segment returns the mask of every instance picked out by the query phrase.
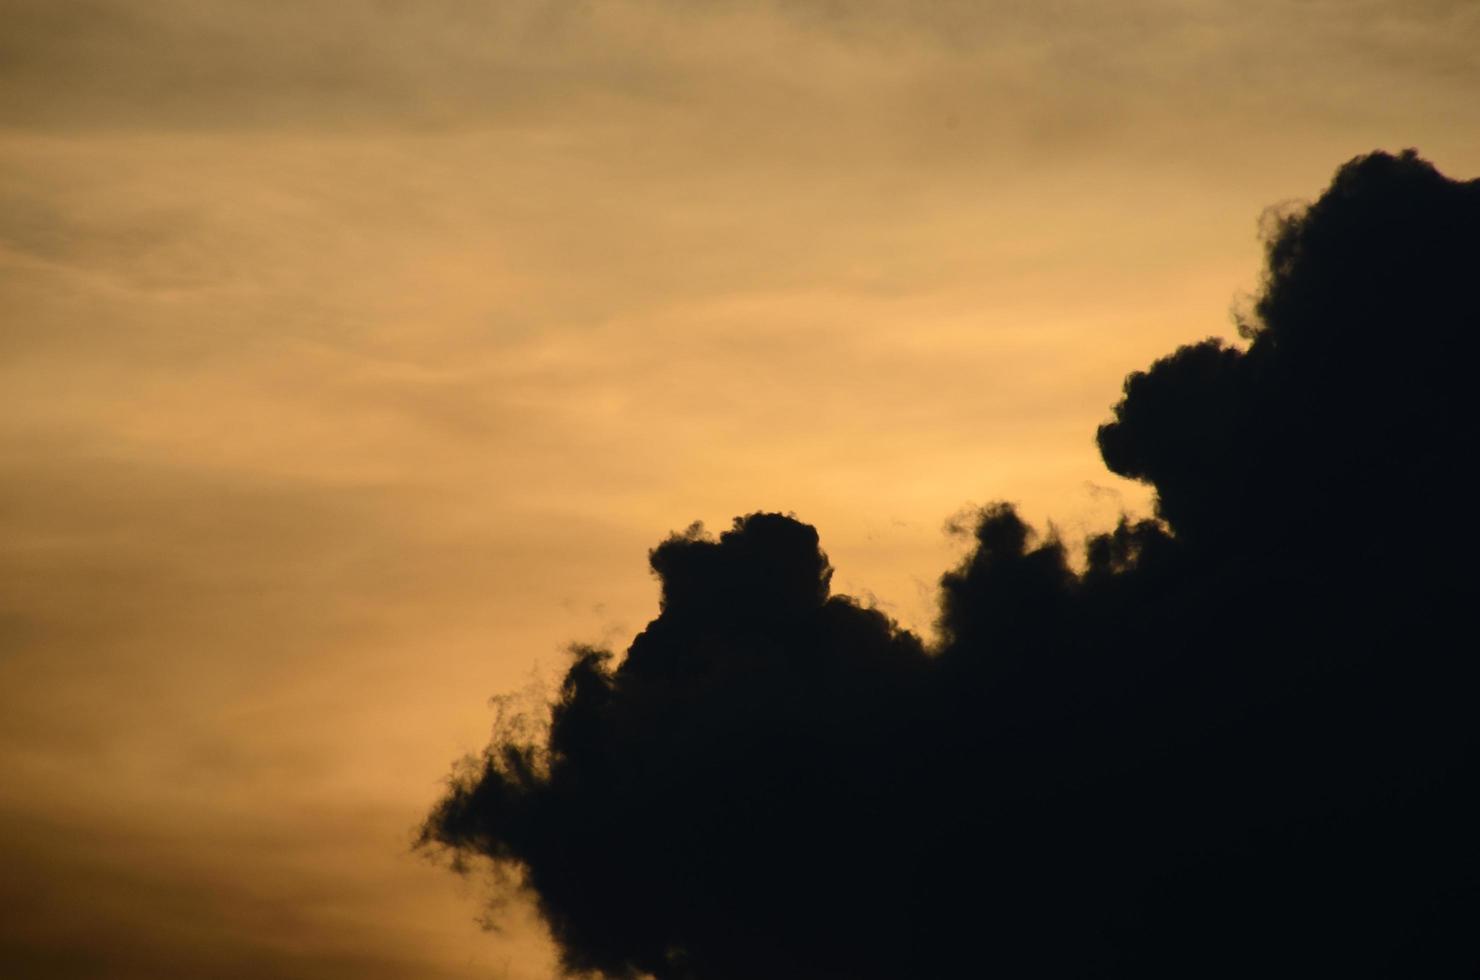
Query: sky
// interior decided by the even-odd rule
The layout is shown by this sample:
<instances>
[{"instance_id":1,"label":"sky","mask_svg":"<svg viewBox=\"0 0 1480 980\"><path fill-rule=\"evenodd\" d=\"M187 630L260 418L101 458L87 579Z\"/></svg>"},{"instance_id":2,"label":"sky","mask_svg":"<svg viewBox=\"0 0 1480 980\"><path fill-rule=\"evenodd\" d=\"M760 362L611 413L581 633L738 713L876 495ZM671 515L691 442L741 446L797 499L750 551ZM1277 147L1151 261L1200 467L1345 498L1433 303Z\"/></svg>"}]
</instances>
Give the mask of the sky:
<instances>
[{"instance_id":1,"label":"sky","mask_svg":"<svg viewBox=\"0 0 1480 980\"><path fill-rule=\"evenodd\" d=\"M1125 376L1186 341L1227 336L1257 283L1266 215L1318 195L1339 163L1369 150L1414 147L1452 178L1480 176L1480 7L1463 1L864 3L100 0L0 0L0 541L0 966L21 977L548 978L555 958L529 910L508 905L496 932L481 928L483 890L410 850L453 760L485 744L501 693L541 698L571 642L620 644L658 611L646 550L697 519L716 529L755 510L789 511L819 527L839 591L863 597L922 633L933 626L936 580L967 547L945 527L965 506L1003 499L1072 540L1150 507L1146 490L1107 473L1093 443Z\"/></svg>"}]
</instances>

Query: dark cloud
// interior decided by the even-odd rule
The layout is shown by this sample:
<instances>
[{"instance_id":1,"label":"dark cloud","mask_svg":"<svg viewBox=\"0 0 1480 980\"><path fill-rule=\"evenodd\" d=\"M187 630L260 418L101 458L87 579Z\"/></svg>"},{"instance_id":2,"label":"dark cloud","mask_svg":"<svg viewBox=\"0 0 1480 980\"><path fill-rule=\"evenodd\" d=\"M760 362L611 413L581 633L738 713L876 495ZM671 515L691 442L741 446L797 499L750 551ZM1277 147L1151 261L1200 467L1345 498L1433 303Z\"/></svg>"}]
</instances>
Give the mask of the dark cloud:
<instances>
[{"instance_id":1,"label":"dark cloud","mask_svg":"<svg viewBox=\"0 0 1480 980\"><path fill-rule=\"evenodd\" d=\"M1098 435L1102 454L1111 470L1155 485L1161 515L1180 536L1310 544L1312 535L1346 537L1368 521L1372 507L1422 504L1411 515L1456 518L1465 510L1458 470L1464 463L1470 383L1480 305L1473 292L1474 269L1480 268L1480 237L1474 221L1480 206L1480 183L1454 183L1412 154L1360 158L1341 169L1327 193L1308 210L1279 218L1267 244L1267 278L1252 321L1242 327L1251 340L1246 351L1209 341L1182 349L1126 381L1125 398ZM1432 535L1391 534L1368 537L1364 544L1381 553L1433 546Z\"/></svg>"},{"instance_id":2,"label":"dark cloud","mask_svg":"<svg viewBox=\"0 0 1480 980\"><path fill-rule=\"evenodd\" d=\"M1480 182L1451 182L1411 152L1353 159L1314 205L1279 218L1267 242L1268 269L1243 348L1205 340L1132 375L1098 442L1109 468L1154 486L1159 515L1089 540L1080 566L1054 534L1039 535L1004 504L976 516L972 552L942 580L938 642L932 647L849 597L830 595L831 568L812 527L786 515L751 514L714 539L695 526L652 551L663 607L619 661L605 650L578 650L542 739L501 738L460 770L425 825L423 841L512 870L539 905L571 970L665 978L1034 976L1471 975L1480 963L1472 932L1480 901L1471 612L1476 603L1464 462L1477 433L1471 378L1480 313Z\"/></svg>"}]
</instances>

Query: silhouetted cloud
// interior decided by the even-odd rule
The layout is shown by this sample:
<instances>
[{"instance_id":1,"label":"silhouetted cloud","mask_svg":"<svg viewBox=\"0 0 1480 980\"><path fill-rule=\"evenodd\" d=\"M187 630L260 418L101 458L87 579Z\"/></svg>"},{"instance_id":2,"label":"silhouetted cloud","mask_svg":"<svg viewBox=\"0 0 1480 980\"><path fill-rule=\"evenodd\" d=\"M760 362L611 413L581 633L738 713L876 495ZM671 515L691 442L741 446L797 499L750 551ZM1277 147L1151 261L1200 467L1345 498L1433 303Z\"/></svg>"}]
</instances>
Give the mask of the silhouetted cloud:
<instances>
[{"instance_id":1,"label":"silhouetted cloud","mask_svg":"<svg viewBox=\"0 0 1480 980\"><path fill-rule=\"evenodd\" d=\"M1211 340L1182 349L1126 381L1125 398L1098 435L1102 454L1111 470L1155 485L1160 513L1180 537L1231 539L1311 543L1310 535L1347 535L1366 522L1372 508L1414 505L1413 515L1460 516L1468 492L1458 477L1468 439L1477 311L1473 277L1480 266L1480 184L1451 182L1410 152L1398 157L1376 154L1342 167L1328 192L1308 210L1280 219L1268 242L1266 279L1253 322L1244 324L1248 350L1233 349ZM1434 545L1434 536L1388 533L1366 541L1382 553Z\"/></svg>"},{"instance_id":2,"label":"silhouetted cloud","mask_svg":"<svg viewBox=\"0 0 1480 980\"><path fill-rule=\"evenodd\" d=\"M932 648L876 611L830 591L831 568L812 527L782 514L751 514L714 539L696 525L650 553L662 587L662 609L619 660L606 650L577 649L543 739L501 738L459 770L423 829L423 843L494 860L534 895L570 970L664 978L1033 976L1466 975L1480 966L1472 932L1480 904L1472 614L1476 598L1464 463L1475 441L1474 338L1480 326L1480 182L1450 182L1412 152L1353 159L1314 205L1278 219L1268 242L1267 276L1242 348L1205 340L1132 375L1098 442L1110 469L1154 485L1159 520L1123 523L1087 543L1081 568L1054 534L1039 535L1004 503L979 512L973 550L942 581L938 642Z\"/></svg>"}]
</instances>

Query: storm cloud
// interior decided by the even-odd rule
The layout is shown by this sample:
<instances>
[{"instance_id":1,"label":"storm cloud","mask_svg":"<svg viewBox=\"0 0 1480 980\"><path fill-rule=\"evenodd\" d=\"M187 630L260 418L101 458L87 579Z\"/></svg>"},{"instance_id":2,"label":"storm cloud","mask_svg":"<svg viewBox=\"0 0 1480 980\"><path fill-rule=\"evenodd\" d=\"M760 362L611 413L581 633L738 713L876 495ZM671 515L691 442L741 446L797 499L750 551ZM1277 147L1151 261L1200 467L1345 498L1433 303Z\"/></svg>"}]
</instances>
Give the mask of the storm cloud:
<instances>
[{"instance_id":1,"label":"storm cloud","mask_svg":"<svg viewBox=\"0 0 1480 980\"><path fill-rule=\"evenodd\" d=\"M1131 377L1097 440L1107 467L1154 488L1157 515L1090 538L1080 556L1000 503L975 515L971 551L941 579L937 638L927 643L866 603L831 592L832 569L814 528L787 514L750 513L715 538L696 525L656 546L649 561L661 584L661 610L624 652L579 647L540 736L503 736L460 766L423 828L422 846L490 862L534 897L571 972L669 978L1016 976L1462 975L1480 965L1471 934L1480 903L1475 776L1474 545L1465 464L1477 437L1472 375L1480 316L1480 181L1453 182L1411 151L1352 159L1315 203L1271 215L1264 280L1236 344L1192 343Z\"/></svg>"}]
</instances>

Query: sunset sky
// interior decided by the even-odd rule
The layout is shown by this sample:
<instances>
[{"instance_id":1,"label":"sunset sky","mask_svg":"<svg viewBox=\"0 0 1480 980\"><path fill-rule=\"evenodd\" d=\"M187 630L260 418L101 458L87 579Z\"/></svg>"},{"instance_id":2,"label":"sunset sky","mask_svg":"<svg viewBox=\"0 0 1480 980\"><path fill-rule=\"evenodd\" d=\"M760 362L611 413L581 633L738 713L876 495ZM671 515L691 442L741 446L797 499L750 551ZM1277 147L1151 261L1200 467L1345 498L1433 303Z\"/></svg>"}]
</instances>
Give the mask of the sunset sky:
<instances>
[{"instance_id":1,"label":"sunset sky","mask_svg":"<svg viewBox=\"0 0 1480 980\"><path fill-rule=\"evenodd\" d=\"M1451 177L1480 177L1480 5L1466 0L1161 0L1034 2L534 2L527 0L0 0L0 974L19 977L550 978L554 954L527 910L510 906L497 933L481 930L483 890L409 850L453 760L487 742L497 693L540 698L572 641L623 645L657 610L646 549L698 519L715 529L752 510L784 510L818 526L841 592L868 597L906 626L930 631L937 578L965 549L944 528L964 506L1003 499L1072 540L1150 507L1146 490L1106 473L1093 442L1125 375L1189 340L1236 334L1232 317L1259 283L1261 214L1318 195L1338 165L1360 152L1413 146Z\"/></svg>"}]
</instances>

